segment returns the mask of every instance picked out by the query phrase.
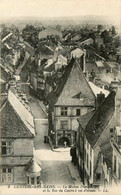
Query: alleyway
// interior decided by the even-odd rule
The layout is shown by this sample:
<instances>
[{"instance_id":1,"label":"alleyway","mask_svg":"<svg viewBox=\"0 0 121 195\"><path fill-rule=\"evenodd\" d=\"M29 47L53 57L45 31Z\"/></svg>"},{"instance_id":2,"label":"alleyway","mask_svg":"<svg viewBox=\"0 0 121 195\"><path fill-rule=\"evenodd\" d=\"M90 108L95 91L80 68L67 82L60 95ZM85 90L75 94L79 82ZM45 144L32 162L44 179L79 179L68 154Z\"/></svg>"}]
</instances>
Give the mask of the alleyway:
<instances>
[{"instance_id":1,"label":"alleyway","mask_svg":"<svg viewBox=\"0 0 121 195\"><path fill-rule=\"evenodd\" d=\"M44 184L74 184L74 181L71 174L69 167L69 165L72 166L71 164L71 160L69 152L69 150L60 152L52 151L49 144L45 143L44 142L44 136L47 135L48 129L48 121L46 113L45 113L41 107L41 102L39 102L33 97L31 97L30 100L30 104L31 110L35 120L36 136L34 141L35 147L35 158L38 163L42 165L42 179Z\"/></svg>"}]
</instances>

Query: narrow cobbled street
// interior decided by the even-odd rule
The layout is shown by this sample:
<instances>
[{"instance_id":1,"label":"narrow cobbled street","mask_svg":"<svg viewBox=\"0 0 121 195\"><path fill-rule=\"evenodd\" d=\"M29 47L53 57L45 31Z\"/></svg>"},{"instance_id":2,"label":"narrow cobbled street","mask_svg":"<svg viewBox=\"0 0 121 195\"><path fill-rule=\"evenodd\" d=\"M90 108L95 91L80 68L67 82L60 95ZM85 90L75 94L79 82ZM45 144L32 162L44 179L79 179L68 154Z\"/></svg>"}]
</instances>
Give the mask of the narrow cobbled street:
<instances>
[{"instance_id":1,"label":"narrow cobbled street","mask_svg":"<svg viewBox=\"0 0 121 195\"><path fill-rule=\"evenodd\" d=\"M34 117L35 122L36 136L34 140L35 152L35 158L38 163L42 165L42 180L44 184L74 184L74 179L76 178L72 178L72 177L69 166L73 167L72 166L70 154L68 149L64 151L53 151L48 143L44 143L44 136L46 136L48 131L48 120L47 116L45 112L42 108L41 103L42 105L44 104L40 101L31 96L29 99L31 110Z\"/></svg>"}]
</instances>

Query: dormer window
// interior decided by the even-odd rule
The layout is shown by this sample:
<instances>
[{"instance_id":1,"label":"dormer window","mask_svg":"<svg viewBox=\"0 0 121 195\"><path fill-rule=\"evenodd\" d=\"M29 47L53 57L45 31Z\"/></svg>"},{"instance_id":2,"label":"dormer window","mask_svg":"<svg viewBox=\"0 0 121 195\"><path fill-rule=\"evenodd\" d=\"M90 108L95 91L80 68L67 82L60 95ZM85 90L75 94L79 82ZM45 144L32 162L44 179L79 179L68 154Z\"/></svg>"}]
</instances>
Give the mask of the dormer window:
<instances>
[{"instance_id":1,"label":"dormer window","mask_svg":"<svg viewBox=\"0 0 121 195\"><path fill-rule=\"evenodd\" d=\"M79 94L79 98L82 102L83 101L83 97L84 98L82 93Z\"/></svg>"},{"instance_id":2,"label":"dormer window","mask_svg":"<svg viewBox=\"0 0 121 195\"><path fill-rule=\"evenodd\" d=\"M86 98L87 98L85 95L80 92L81 93L79 93L72 97L75 98L80 99L80 101L82 101Z\"/></svg>"},{"instance_id":3,"label":"dormer window","mask_svg":"<svg viewBox=\"0 0 121 195\"><path fill-rule=\"evenodd\" d=\"M67 116L67 107L62 107L61 110L61 116Z\"/></svg>"}]
</instances>

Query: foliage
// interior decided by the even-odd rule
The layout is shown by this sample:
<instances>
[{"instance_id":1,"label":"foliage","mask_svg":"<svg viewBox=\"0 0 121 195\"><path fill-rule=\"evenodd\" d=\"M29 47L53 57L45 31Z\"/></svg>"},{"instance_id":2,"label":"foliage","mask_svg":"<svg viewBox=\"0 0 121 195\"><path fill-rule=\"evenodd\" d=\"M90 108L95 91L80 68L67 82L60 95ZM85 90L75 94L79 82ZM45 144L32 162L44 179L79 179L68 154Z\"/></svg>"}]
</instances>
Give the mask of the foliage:
<instances>
[{"instance_id":1,"label":"foliage","mask_svg":"<svg viewBox=\"0 0 121 195\"><path fill-rule=\"evenodd\" d=\"M29 43L31 45L36 48L38 43L38 31L34 26L30 25L27 24L26 26L22 31L22 35L23 39Z\"/></svg>"}]
</instances>

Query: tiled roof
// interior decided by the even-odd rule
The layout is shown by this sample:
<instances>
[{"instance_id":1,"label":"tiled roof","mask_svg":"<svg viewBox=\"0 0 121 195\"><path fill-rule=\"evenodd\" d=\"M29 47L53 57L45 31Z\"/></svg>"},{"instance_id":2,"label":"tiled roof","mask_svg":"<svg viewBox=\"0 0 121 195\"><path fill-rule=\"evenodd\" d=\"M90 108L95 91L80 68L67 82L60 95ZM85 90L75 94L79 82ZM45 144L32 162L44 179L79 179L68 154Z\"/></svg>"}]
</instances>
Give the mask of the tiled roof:
<instances>
[{"instance_id":1,"label":"tiled roof","mask_svg":"<svg viewBox=\"0 0 121 195\"><path fill-rule=\"evenodd\" d=\"M82 127L84 130L89 121L92 117L95 111L93 110L89 112L88 112L85 114L79 117L81 118L77 119L79 123Z\"/></svg>"},{"instance_id":2,"label":"tiled roof","mask_svg":"<svg viewBox=\"0 0 121 195\"><path fill-rule=\"evenodd\" d=\"M100 73L99 69L94 62L88 61L86 63L86 71L90 74L92 71L93 69L97 75L98 74Z\"/></svg>"},{"instance_id":3,"label":"tiled roof","mask_svg":"<svg viewBox=\"0 0 121 195\"><path fill-rule=\"evenodd\" d=\"M26 173L31 175L32 174L36 174L41 171L41 168L39 164L33 159L31 159L26 168L25 167L25 171L28 172Z\"/></svg>"},{"instance_id":4,"label":"tiled roof","mask_svg":"<svg viewBox=\"0 0 121 195\"><path fill-rule=\"evenodd\" d=\"M91 88L95 95L96 97L98 93L99 94L101 92L105 94L105 98L106 97L109 95L109 91L96 86L94 83L90 82L88 82Z\"/></svg>"},{"instance_id":5,"label":"tiled roof","mask_svg":"<svg viewBox=\"0 0 121 195\"><path fill-rule=\"evenodd\" d=\"M63 76L61 78L57 88L53 93L53 91L48 95L47 99L49 103L50 106L52 106L57 102L58 98L62 91L69 75L72 68L74 62L74 58L72 58L72 59L68 65L66 66Z\"/></svg>"},{"instance_id":6,"label":"tiled roof","mask_svg":"<svg viewBox=\"0 0 121 195\"><path fill-rule=\"evenodd\" d=\"M1 66L0 68L1 72L1 79L5 80L3 81L8 81L9 79L9 71Z\"/></svg>"},{"instance_id":7,"label":"tiled roof","mask_svg":"<svg viewBox=\"0 0 121 195\"><path fill-rule=\"evenodd\" d=\"M9 102L10 101L7 101L1 112L1 137L4 138L32 138L34 137L32 133L30 131L24 124L21 119L13 108Z\"/></svg>"},{"instance_id":8,"label":"tiled roof","mask_svg":"<svg viewBox=\"0 0 121 195\"><path fill-rule=\"evenodd\" d=\"M53 63L49 66L47 67L45 67L44 71L47 72L51 72L55 70L55 62Z\"/></svg>"},{"instance_id":9,"label":"tiled roof","mask_svg":"<svg viewBox=\"0 0 121 195\"><path fill-rule=\"evenodd\" d=\"M49 102L54 104L58 106L64 105L67 106L94 106L95 96L88 83L85 77L82 72L80 67L76 60L73 57L72 59L65 69L65 71L61 78L58 86L55 92L50 94L48 100L49 98ZM84 98L81 101L80 98L78 96L78 94L82 94Z\"/></svg>"},{"instance_id":10,"label":"tiled roof","mask_svg":"<svg viewBox=\"0 0 121 195\"><path fill-rule=\"evenodd\" d=\"M72 48L71 51L72 52L76 50L80 51L80 53L81 51L83 55L84 52L81 48L77 47L74 48Z\"/></svg>"},{"instance_id":11,"label":"tiled roof","mask_svg":"<svg viewBox=\"0 0 121 195\"><path fill-rule=\"evenodd\" d=\"M5 103L7 100L7 94L5 95L1 95L0 100L1 108L2 110L2 107Z\"/></svg>"},{"instance_id":12,"label":"tiled roof","mask_svg":"<svg viewBox=\"0 0 121 195\"><path fill-rule=\"evenodd\" d=\"M8 99L11 105L18 115L25 125L27 129L28 128L33 135L35 135L34 122L34 120L32 115L30 111L28 110L30 109L29 105L22 101L20 99L18 96L18 94L16 90L12 85L8 93Z\"/></svg>"},{"instance_id":13,"label":"tiled roof","mask_svg":"<svg viewBox=\"0 0 121 195\"><path fill-rule=\"evenodd\" d=\"M46 47L45 45L40 47L39 48L38 50L39 54L46 55L54 55L54 51L53 51L48 47Z\"/></svg>"},{"instance_id":14,"label":"tiled roof","mask_svg":"<svg viewBox=\"0 0 121 195\"><path fill-rule=\"evenodd\" d=\"M107 97L105 100L95 112L94 114L86 126L85 131L86 136L88 141L91 145L93 148L94 146L102 133L111 119L114 113L115 109L115 96L116 94L113 90Z\"/></svg>"},{"instance_id":15,"label":"tiled roof","mask_svg":"<svg viewBox=\"0 0 121 195\"><path fill-rule=\"evenodd\" d=\"M1 89L1 93L5 93L6 91L6 83L1 83L0 89L1 87L0 91Z\"/></svg>"},{"instance_id":16,"label":"tiled roof","mask_svg":"<svg viewBox=\"0 0 121 195\"><path fill-rule=\"evenodd\" d=\"M76 60L74 60L73 64L72 62L72 67L69 74L65 75L66 77L66 82L64 82L63 90L62 90L57 102L56 101L56 105L74 106L93 106L94 104L95 96L86 79L80 67L80 66ZM81 100L78 96L78 94L81 94Z\"/></svg>"},{"instance_id":17,"label":"tiled roof","mask_svg":"<svg viewBox=\"0 0 121 195\"><path fill-rule=\"evenodd\" d=\"M62 33L57 30L54 29L50 27L47 27L47 28L39 32L38 38L40 39L45 38L48 36L54 35L58 35L62 36Z\"/></svg>"}]
</instances>

